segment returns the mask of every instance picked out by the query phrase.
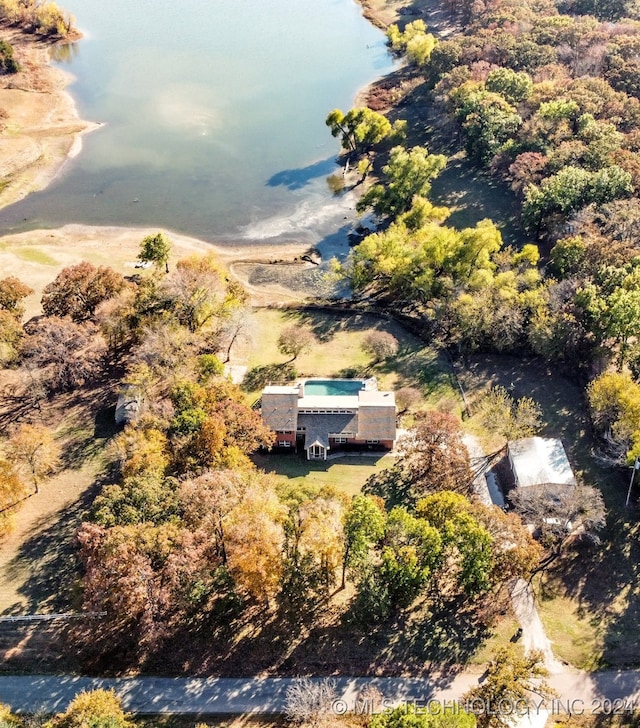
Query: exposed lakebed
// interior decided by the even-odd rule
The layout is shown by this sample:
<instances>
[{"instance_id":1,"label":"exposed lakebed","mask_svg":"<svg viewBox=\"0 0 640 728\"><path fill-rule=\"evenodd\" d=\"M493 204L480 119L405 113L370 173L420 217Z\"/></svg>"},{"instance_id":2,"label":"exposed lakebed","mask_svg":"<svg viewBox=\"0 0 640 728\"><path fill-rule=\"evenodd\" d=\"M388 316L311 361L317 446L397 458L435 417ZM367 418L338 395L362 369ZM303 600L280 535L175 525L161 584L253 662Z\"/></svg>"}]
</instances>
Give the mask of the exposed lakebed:
<instances>
[{"instance_id":1,"label":"exposed lakebed","mask_svg":"<svg viewBox=\"0 0 640 728\"><path fill-rule=\"evenodd\" d=\"M56 49L57 61L76 77L70 88L82 117L105 125L83 139L83 150L49 187L0 212L0 227L4 233L27 228L55 227L67 223L134 226L157 225L208 240L284 242L290 240L313 243L338 235L353 219L353 197L332 197L325 178L339 170L334 161L338 148L323 121L333 107L350 108L358 89L393 68L381 32L366 21L354 0L190 0L176 1L65 0L64 5L73 13L86 37L73 46Z\"/></svg>"}]
</instances>

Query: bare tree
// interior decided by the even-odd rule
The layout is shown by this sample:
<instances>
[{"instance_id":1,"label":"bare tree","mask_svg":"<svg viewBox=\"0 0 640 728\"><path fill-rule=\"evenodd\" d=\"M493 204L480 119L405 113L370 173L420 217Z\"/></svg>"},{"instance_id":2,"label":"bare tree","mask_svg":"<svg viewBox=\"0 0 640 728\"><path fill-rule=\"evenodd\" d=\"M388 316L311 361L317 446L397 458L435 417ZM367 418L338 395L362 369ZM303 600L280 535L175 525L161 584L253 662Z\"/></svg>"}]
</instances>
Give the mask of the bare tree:
<instances>
[{"instance_id":1,"label":"bare tree","mask_svg":"<svg viewBox=\"0 0 640 728\"><path fill-rule=\"evenodd\" d=\"M319 679L302 678L297 680L287 689L285 713L291 722L312 726L318 726L327 718L333 715L333 709L336 698L335 682L329 678Z\"/></svg>"},{"instance_id":2,"label":"bare tree","mask_svg":"<svg viewBox=\"0 0 640 728\"><path fill-rule=\"evenodd\" d=\"M512 492L510 499L516 510L525 522L534 524L540 531L543 537L551 541L555 553L559 552L569 536L584 536L597 544L599 540L598 532L604 527L606 520L606 510L601 492L594 487L580 485L545 484L518 488Z\"/></svg>"}]
</instances>

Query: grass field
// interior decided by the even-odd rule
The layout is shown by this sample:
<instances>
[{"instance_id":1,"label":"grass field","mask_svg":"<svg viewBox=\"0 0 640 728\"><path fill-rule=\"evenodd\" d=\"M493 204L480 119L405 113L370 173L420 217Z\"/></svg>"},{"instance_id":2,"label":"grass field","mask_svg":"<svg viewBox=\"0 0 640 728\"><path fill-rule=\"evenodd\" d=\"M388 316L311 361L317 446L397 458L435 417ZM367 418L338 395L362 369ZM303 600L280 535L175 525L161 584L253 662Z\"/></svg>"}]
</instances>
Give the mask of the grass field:
<instances>
[{"instance_id":1,"label":"grass field","mask_svg":"<svg viewBox=\"0 0 640 728\"><path fill-rule=\"evenodd\" d=\"M283 363L291 358L278 352L277 341L281 331L290 326L310 329L319 341L310 351L300 355L293 363L299 377L373 376L377 377L379 390L417 387L424 396L423 407L441 407L460 412L460 403L453 379L451 367L442 352L425 344L396 323L368 314L337 314L300 310L286 310L258 309L254 314L256 335L252 349L243 351L245 364L251 367ZM367 334L375 330L389 331L400 343L399 354L386 362L374 364L371 357L362 351L362 344ZM258 397L259 391L249 393L250 398Z\"/></svg>"}]
</instances>

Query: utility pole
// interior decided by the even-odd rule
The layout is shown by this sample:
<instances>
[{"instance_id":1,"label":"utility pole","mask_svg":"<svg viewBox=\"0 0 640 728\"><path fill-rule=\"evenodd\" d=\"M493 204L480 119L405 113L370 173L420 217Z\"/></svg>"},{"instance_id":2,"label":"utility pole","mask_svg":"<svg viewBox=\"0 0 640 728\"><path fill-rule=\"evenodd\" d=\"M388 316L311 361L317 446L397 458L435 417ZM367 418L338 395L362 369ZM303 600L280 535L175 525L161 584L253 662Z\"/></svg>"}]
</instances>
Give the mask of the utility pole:
<instances>
[{"instance_id":1,"label":"utility pole","mask_svg":"<svg viewBox=\"0 0 640 728\"><path fill-rule=\"evenodd\" d=\"M638 469L640 469L640 456L636 456L631 475L629 486L625 503L625 507L628 507L629 503L635 474Z\"/></svg>"}]
</instances>

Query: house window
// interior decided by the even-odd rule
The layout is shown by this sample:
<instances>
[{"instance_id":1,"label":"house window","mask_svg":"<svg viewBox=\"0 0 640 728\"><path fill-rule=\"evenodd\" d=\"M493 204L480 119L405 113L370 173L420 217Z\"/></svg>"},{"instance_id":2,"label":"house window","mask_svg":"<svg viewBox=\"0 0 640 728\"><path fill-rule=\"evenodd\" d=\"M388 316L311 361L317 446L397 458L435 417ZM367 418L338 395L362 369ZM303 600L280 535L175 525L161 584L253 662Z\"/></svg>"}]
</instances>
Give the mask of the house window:
<instances>
[{"instance_id":1,"label":"house window","mask_svg":"<svg viewBox=\"0 0 640 728\"><path fill-rule=\"evenodd\" d=\"M342 444L347 442L347 438L343 436L334 436L333 439L336 444Z\"/></svg>"},{"instance_id":2,"label":"house window","mask_svg":"<svg viewBox=\"0 0 640 728\"><path fill-rule=\"evenodd\" d=\"M379 444L379 440L375 439L367 439L366 442L366 444Z\"/></svg>"},{"instance_id":3,"label":"house window","mask_svg":"<svg viewBox=\"0 0 640 728\"><path fill-rule=\"evenodd\" d=\"M291 447L291 442L286 440L279 440L278 442L278 446L286 448Z\"/></svg>"}]
</instances>

